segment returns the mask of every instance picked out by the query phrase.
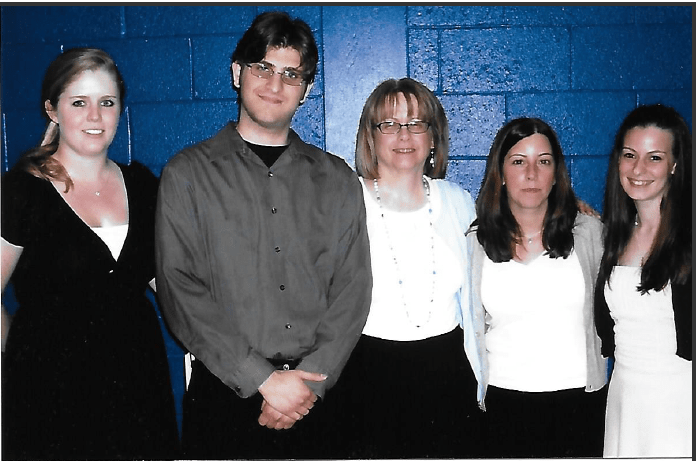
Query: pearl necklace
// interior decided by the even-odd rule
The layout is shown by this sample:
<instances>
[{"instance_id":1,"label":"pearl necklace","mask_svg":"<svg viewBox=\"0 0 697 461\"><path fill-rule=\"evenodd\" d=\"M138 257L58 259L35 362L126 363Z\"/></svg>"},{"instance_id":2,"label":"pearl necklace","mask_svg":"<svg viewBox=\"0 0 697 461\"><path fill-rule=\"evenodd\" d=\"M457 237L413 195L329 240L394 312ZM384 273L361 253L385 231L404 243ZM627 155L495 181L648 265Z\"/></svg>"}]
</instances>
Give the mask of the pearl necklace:
<instances>
[{"instance_id":1,"label":"pearl necklace","mask_svg":"<svg viewBox=\"0 0 697 461\"><path fill-rule=\"evenodd\" d=\"M406 301L402 276L396 253L392 245L392 241L385 217L378 186L378 179L374 179L373 183L377 201L379 206L382 220L385 230L391 255L394 262L396 271L401 289L401 293L402 301L406 315L409 321L419 329L422 325L412 321ZM429 306L428 315L424 324L426 324L430 321L434 299L436 274L435 253L435 242L432 215L432 206L430 196L430 186L424 176L422 179L427 198L429 218L429 227L431 231L432 276L431 285L431 292Z\"/></svg>"}]
</instances>

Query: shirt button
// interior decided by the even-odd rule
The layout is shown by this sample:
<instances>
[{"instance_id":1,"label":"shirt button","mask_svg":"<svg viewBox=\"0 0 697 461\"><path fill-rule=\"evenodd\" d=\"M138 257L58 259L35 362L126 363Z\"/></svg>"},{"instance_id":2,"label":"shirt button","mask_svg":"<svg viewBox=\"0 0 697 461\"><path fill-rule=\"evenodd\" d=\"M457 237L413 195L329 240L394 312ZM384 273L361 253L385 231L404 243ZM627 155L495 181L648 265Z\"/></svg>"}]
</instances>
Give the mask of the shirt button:
<instances>
[{"instance_id":1,"label":"shirt button","mask_svg":"<svg viewBox=\"0 0 697 461\"><path fill-rule=\"evenodd\" d=\"M274 176L274 175L270 170L268 173L268 177L270 178Z\"/></svg>"},{"instance_id":2,"label":"shirt button","mask_svg":"<svg viewBox=\"0 0 697 461\"><path fill-rule=\"evenodd\" d=\"M109 274L111 274L115 271L112 269L110 271L109 269Z\"/></svg>"},{"instance_id":3,"label":"shirt button","mask_svg":"<svg viewBox=\"0 0 697 461\"><path fill-rule=\"evenodd\" d=\"M281 251L280 248L281 247L276 246L274 249L275 252L278 253Z\"/></svg>"},{"instance_id":4,"label":"shirt button","mask_svg":"<svg viewBox=\"0 0 697 461\"><path fill-rule=\"evenodd\" d=\"M276 214L277 213L277 209L276 207L272 207L271 210L272 214Z\"/></svg>"},{"instance_id":5,"label":"shirt button","mask_svg":"<svg viewBox=\"0 0 697 461\"><path fill-rule=\"evenodd\" d=\"M288 322L285 326L286 329L291 329L292 327L293 326L289 323Z\"/></svg>"},{"instance_id":6,"label":"shirt button","mask_svg":"<svg viewBox=\"0 0 697 461\"><path fill-rule=\"evenodd\" d=\"M285 285L280 285L280 287L279 287L281 291L284 291L285 289Z\"/></svg>"}]
</instances>

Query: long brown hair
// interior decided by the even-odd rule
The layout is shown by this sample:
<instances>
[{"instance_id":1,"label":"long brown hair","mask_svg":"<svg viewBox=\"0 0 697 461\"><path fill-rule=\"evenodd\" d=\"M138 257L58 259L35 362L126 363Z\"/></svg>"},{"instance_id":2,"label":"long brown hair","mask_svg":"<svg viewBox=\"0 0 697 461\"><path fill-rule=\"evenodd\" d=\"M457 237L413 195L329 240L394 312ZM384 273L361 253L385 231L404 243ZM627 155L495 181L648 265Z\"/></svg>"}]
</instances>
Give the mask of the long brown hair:
<instances>
[{"instance_id":1,"label":"long brown hair","mask_svg":"<svg viewBox=\"0 0 697 461\"><path fill-rule=\"evenodd\" d=\"M65 169L53 156L58 147L60 129L50 119L44 108L44 104L47 100L53 107L57 107L59 98L68 86L72 83L85 71L103 70L110 74L116 83L122 108L125 95L125 85L122 77L113 59L103 50L95 48L73 48L65 51L50 64L43 79L41 94L42 112L48 121L47 128L40 145L24 153L14 167L28 172L42 179L59 181L64 183L66 192L71 188L72 181Z\"/></svg>"},{"instance_id":2,"label":"long brown hair","mask_svg":"<svg viewBox=\"0 0 697 461\"><path fill-rule=\"evenodd\" d=\"M674 283L685 283L692 269L692 224L694 213L692 183L693 145L689 127L677 111L670 107L656 104L638 107L628 114L618 130L610 158L605 189L603 220L605 228L604 237L604 253L601 263L597 286L601 296L613 269L630 240L637 212L634 202L623 189L619 176L619 162L627 132L634 128L655 127L670 132L673 138L672 154L676 164L674 172L668 179L668 189L660 204L660 223L649 255L642 268L640 285L636 288L643 293L653 290L660 291L670 281Z\"/></svg>"},{"instance_id":3,"label":"long brown hair","mask_svg":"<svg viewBox=\"0 0 697 461\"><path fill-rule=\"evenodd\" d=\"M539 118L518 118L510 121L499 130L491 146L486 165L485 174L476 204L477 218L472 224L470 230L476 228L478 241L483 246L488 257L495 262L511 261L515 254L515 245L522 237L520 228L509 206L507 190L503 183L503 163L506 155L512 147L520 141L534 134L543 134L551 144L555 167L555 183L548 197L548 206L543 225L542 242L547 254L553 258L561 257L565 258L570 254L574 244L572 232L578 210L576 198L571 186L571 182L558 138L552 127Z\"/></svg>"}]
</instances>

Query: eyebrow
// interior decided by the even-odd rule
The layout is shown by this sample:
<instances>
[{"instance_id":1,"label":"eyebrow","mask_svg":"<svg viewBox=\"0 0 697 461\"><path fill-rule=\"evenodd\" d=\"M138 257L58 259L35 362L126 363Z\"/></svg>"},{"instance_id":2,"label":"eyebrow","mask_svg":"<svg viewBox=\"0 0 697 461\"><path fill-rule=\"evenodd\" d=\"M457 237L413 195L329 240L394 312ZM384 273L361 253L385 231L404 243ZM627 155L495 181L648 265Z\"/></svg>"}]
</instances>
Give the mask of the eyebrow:
<instances>
[{"instance_id":1,"label":"eyebrow","mask_svg":"<svg viewBox=\"0 0 697 461\"><path fill-rule=\"evenodd\" d=\"M67 97L71 99L82 98L89 98L89 96L85 95L75 95L71 96L69 96ZM106 97L109 98L117 98L117 96L116 95L106 94L99 97L102 98Z\"/></svg>"},{"instance_id":2,"label":"eyebrow","mask_svg":"<svg viewBox=\"0 0 697 461\"><path fill-rule=\"evenodd\" d=\"M528 157L528 154L526 153L521 152L517 152L515 153L509 153L505 155L512 157L515 156L521 156ZM543 152L538 155L539 156L543 156L547 155L552 156L554 155L550 152Z\"/></svg>"},{"instance_id":3,"label":"eyebrow","mask_svg":"<svg viewBox=\"0 0 697 461\"><path fill-rule=\"evenodd\" d=\"M283 70L289 70L302 71L302 64L301 64L297 67L291 67L293 66L284 67ZM261 63L273 68L276 69L277 67L276 65L265 60L262 60L258 62Z\"/></svg>"},{"instance_id":4,"label":"eyebrow","mask_svg":"<svg viewBox=\"0 0 697 461\"><path fill-rule=\"evenodd\" d=\"M669 152L658 149L657 149L646 152L649 154L658 153L660 153L665 155L669 154L667 153ZM625 146L621 149L624 150L628 150L633 152L637 152L636 150L630 147L626 146Z\"/></svg>"}]
</instances>

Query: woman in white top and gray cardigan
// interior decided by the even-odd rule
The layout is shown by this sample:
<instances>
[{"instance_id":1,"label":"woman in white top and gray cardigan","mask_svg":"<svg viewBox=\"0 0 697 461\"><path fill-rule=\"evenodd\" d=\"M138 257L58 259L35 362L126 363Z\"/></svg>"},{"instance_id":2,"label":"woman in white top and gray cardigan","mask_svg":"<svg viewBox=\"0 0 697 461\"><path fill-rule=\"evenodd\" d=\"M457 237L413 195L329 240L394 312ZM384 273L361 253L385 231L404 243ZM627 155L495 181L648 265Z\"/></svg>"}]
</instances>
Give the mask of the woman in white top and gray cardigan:
<instances>
[{"instance_id":1,"label":"woman in white top and gray cardigan","mask_svg":"<svg viewBox=\"0 0 697 461\"><path fill-rule=\"evenodd\" d=\"M602 249L602 225L598 219L580 214L558 140L551 127L540 119L523 118L510 121L497 134L488 157L485 176L476 205L478 219L473 224L469 234L473 319L481 319L477 329L484 333L486 373L486 405L489 430L487 457L569 457L602 455L603 418L606 391L598 392L607 382L606 362L600 355L600 342L595 330L592 313L592 296Z\"/></svg>"}]
</instances>

